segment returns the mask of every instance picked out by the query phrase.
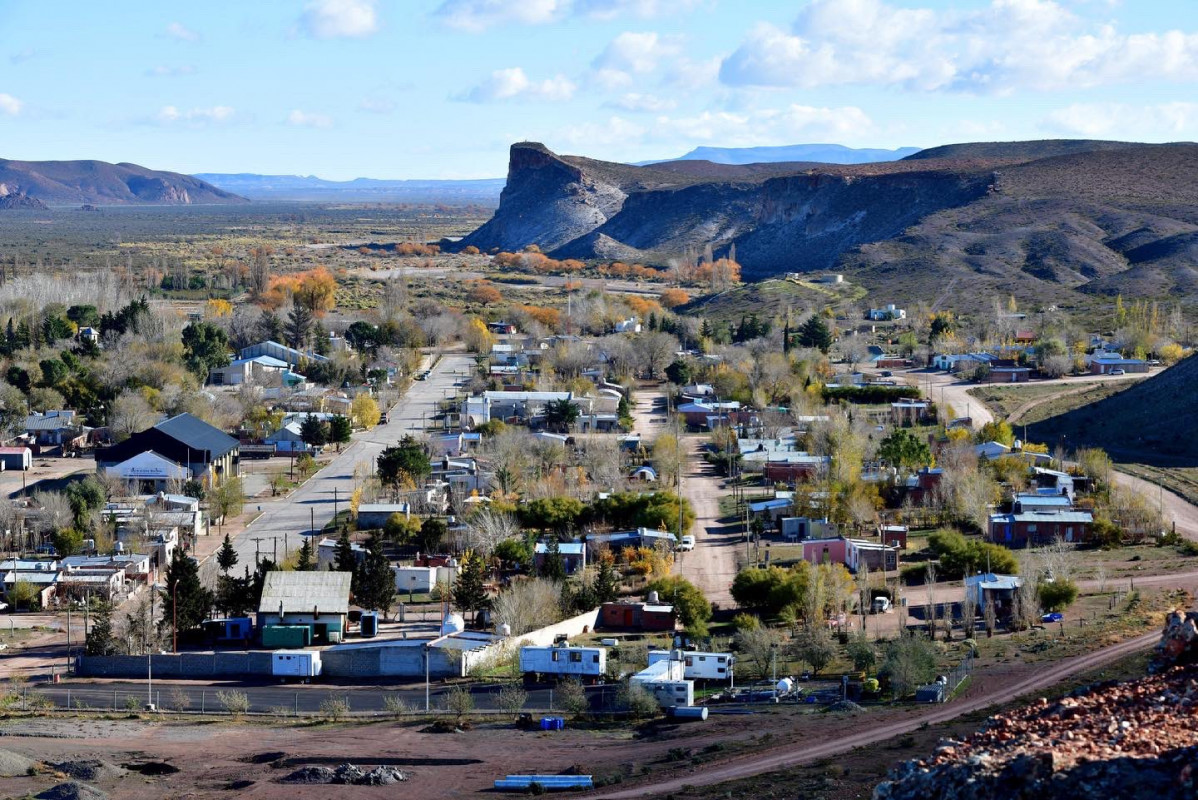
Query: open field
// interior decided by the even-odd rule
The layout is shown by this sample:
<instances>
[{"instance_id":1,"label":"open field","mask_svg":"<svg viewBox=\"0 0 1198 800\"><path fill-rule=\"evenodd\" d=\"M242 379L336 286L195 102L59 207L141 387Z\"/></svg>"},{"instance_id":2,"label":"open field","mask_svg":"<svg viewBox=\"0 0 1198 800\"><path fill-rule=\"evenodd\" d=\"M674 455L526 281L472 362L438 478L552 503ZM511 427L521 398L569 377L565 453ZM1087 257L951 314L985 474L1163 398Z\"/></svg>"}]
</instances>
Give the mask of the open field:
<instances>
[{"instance_id":1,"label":"open field","mask_svg":"<svg viewBox=\"0 0 1198 800\"><path fill-rule=\"evenodd\" d=\"M1134 381L1118 382L1101 382L1079 379L1077 383L1028 384L1008 387L1000 386L987 386L971 389L969 393L986 404L996 416L1018 425L1035 423L1099 401L1118 393L1134 385Z\"/></svg>"}]
</instances>

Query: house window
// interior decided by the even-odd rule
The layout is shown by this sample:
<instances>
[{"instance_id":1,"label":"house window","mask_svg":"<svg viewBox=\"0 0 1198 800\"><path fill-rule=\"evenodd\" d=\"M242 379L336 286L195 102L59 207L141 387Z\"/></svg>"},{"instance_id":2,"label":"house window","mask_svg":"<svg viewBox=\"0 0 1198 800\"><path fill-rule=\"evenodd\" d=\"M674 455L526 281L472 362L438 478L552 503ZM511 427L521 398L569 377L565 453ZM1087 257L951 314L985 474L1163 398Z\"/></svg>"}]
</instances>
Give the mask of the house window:
<instances>
[{"instance_id":1,"label":"house window","mask_svg":"<svg viewBox=\"0 0 1198 800\"><path fill-rule=\"evenodd\" d=\"M1029 524L1027 527L1027 532L1030 534L1036 533L1037 529L1037 526L1033 524Z\"/></svg>"},{"instance_id":2,"label":"house window","mask_svg":"<svg viewBox=\"0 0 1198 800\"><path fill-rule=\"evenodd\" d=\"M559 661L559 654L557 651L553 651L551 655L551 659L554 663Z\"/></svg>"},{"instance_id":3,"label":"house window","mask_svg":"<svg viewBox=\"0 0 1198 800\"><path fill-rule=\"evenodd\" d=\"M600 655L596 654L592 656L592 663L596 663L595 664L599 663L599 656Z\"/></svg>"},{"instance_id":4,"label":"house window","mask_svg":"<svg viewBox=\"0 0 1198 800\"><path fill-rule=\"evenodd\" d=\"M693 658L688 656L685 660L685 666L688 667L692 667L693 665Z\"/></svg>"}]
</instances>

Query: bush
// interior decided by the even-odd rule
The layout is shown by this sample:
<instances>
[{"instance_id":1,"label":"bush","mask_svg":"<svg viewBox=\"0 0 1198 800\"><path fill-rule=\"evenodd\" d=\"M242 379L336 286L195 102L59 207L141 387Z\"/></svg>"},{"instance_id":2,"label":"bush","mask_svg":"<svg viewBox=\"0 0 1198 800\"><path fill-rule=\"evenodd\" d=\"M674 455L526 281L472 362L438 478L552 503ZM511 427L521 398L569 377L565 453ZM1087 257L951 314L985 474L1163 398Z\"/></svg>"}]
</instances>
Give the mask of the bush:
<instances>
[{"instance_id":1,"label":"bush","mask_svg":"<svg viewBox=\"0 0 1198 800\"><path fill-rule=\"evenodd\" d=\"M617 694L617 702L620 708L624 709L634 718L638 719L656 716L659 711L659 705L654 697L641 687L626 682L621 684L620 688Z\"/></svg>"},{"instance_id":2,"label":"bush","mask_svg":"<svg viewBox=\"0 0 1198 800\"><path fill-rule=\"evenodd\" d=\"M515 715L522 711L528 699L528 694L518 683L511 683L503 686L498 694L496 702L500 709L510 714Z\"/></svg>"},{"instance_id":3,"label":"bush","mask_svg":"<svg viewBox=\"0 0 1198 800\"><path fill-rule=\"evenodd\" d=\"M585 689L579 679L571 678L559 684L554 692L555 697L561 706L571 714L578 715L585 713L589 709L589 704Z\"/></svg>"},{"instance_id":4,"label":"bush","mask_svg":"<svg viewBox=\"0 0 1198 800\"><path fill-rule=\"evenodd\" d=\"M732 620L732 625L738 632L745 631L755 630L760 627L760 621L758 617L754 615L742 612L735 615Z\"/></svg>"},{"instance_id":5,"label":"bush","mask_svg":"<svg viewBox=\"0 0 1198 800\"><path fill-rule=\"evenodd\" d=\"M1018 570L1018 562L1014 554L1008 549L999 545L975 539L968 539L959 532L951 529L944 529L933 532L929 537L929 545L940 561L940 576L948 580L956 580L983 570L1000 574L1015 574Z\"/></svg>"},{"instance_id":6,"label":"bush","mask_svg":"<svg viewBox=\"0 0 1198 800\"><path fill-rule=\"evenodd\" d=\"M446 710L454 713L459 720L474 709L474 701L471 692L466 688L462 686L455 686L446 693L443 701L444 707Z\"/></svg>"},{"instance_id":7,"label":"bush","mask_svg":"<svg viewBox=\"0 0 1198 800\"><path fill-rule=\"evenodd\" d=\"M411 704L399 695L387 695L384 699L384 705L388 713L398 718L413 714L415 709Z\"/></svg>"},{"instance_id":8,"label":"bush","mask_svg":"<svg viewBox=\"0 0 1198 800\"><path fill-rule=\"evenodd\" d=\"M238 716L247 712L250 704L248 696L246 693L233 690L223 690L217 692L217 700L227 713Z\"/></svg>"},{"instance_id":9,"label":"bush","mask_svg":"<svg viewBox=\"0 0 1198 800\"><path fill-rule=\"evenodd\" d=\"M1071 581L1063 579L1058 579L1051 582L1042 583L1038 589L1039 600L1042 608L1047 611L1063 611L1076 600L1079 593L1078 586Z\"/></svg>"},{"instance_id":10,"label":"bush","mask_svg":"<svg viewBox=\"0 0 1198 800\"><path fill-rule=\"evenodd\" d=\"M346 717L350 710L349 700L347 696L330 696L321 702L320 707L320 712L332 722L338 722Z\"/></svg>"},{"instance_id":11,"label":"bush","mask_svg":"<svg viewBox=\"0 0 1198 800\"><path fill-rule=\"evenodd\" d=\"M913 692L919 685L925 684L934 679L936 670L936 652L931 642L924 638L905 635L887 645L885 659L879 671L879 676L887 679L891 687L892 695L897 698Z\"/></svg>"}]
</instances>

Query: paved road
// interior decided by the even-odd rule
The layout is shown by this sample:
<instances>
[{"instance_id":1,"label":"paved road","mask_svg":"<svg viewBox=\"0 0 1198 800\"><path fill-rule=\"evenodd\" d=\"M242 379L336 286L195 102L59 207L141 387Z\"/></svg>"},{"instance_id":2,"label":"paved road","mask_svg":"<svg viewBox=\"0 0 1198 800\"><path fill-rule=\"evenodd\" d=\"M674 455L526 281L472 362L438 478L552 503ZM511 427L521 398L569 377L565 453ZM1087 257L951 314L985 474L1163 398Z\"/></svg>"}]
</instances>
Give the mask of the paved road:
<instances>
[{"instance_id":1,"label":"paved road","mask_svg":"<svg viewBox=\"0 0 1198 800\"><path fill-rule=\"evenodd\" d=\"M388 423L355 435L354 440L331 462L288 497L261 503L262 512L233 541L239 557L238 566L255 564L256 549L263 557L271 557L277 551L281 557L300 546L303 536L320 530L333 517L335 500L338 510L344 509L355 485L355 478L371 474L377 456L387 446L394 444L406 433L419 434L424 421L432 419L435 403L453 392L455 382L467 376L474 368L473 357L464 353L445 354L425 381L415 381L390 411ZM216 571L206 564L205 574L210 580Z\"/></svg>"},{"instance_id":2,"label":"paved road","mask_svg":"<svg viewBox=\"0 0 1198 800\"><path fill-rule=\"evenodd\" d=\"M939 724L976 711L1016 700L1026 695L1046 689L1080 673L1096 669L1151 646L1159 640L1159 633L1150 633L1089 654L1065 660L1037 671L1029 677L1011 684L999 691L932 707L894 722L863 726L861 731L835 739L810 742L800 748L792 745L749 755L673 778L617 791L597 794L595 800L621 800L683 792L687 786L706 786L789 768L831 757L856 748L867 747L910 732L926 725Z\"/></svg>"},{"instance_id":3,"label":"paved road","mask_svg":"<svg viewBox=\"0 0 1198 800\"><path fill-rule=\"evenodd\" d=\"M251 685L232 683L219 685L154 681L151 688L155 703L166 709L177 710L179 695L187 697L186 710L223 711L217 695L218 691L233 690L245 693L250 701L249 711L266 712L281 708L307 713L319 712L323 702L331 697L348 699L351 712L381 712L387 710L386 697L398 697L414 708L424 710L425 687L408 685L401 688L336 686L289 684ZM142 681L89 684L69 683L40 685L29 689L48 697L59 707L86 705L90 708L125 708L127 699L132 697L144 705L147 694L146 682ZM497 711L499 686L494 685L469 686L477 709ZM560 707L549 687L527 689L526 709L546 710ZM600 709L605 701L614 701L616 686L587 687L591 708ZM430 709L442 708L448 688L435 683L430 689Z\"/></svg>"}]
</instances>

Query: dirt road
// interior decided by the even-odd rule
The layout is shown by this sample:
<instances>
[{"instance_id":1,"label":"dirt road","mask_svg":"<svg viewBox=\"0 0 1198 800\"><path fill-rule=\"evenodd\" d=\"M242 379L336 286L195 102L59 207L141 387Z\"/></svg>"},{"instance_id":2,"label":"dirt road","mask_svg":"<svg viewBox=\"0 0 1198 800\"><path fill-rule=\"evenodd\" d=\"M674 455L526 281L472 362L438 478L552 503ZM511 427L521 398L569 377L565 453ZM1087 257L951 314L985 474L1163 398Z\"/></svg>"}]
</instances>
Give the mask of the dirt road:
<instances>
[{"instance_id":1,"label":"dirt road","mask_svg":"<svg viewBox=\"0 0 1198 800\"><path fill-rule=\"evenodd\" d=\"M721 478L715 474L715 468L704 461L702 455L706 436L684 433L682 440L688 454L682 485L682 494L690 503L697 518L691 532L696 538L695 551L678 553L675 571L690 580L701 589L710 601L725 607L732 605L730 585L737 572L737 554L742 534L737 526L725 526L720 523L719 500L723 493Z\"/></svg>"},{"instance_id":2,"label":"dirt road","mask_svg":"<svg viewBox=\"0 0 1198 800\"><path fill-rule=\"evenodd\" d=\"M822 741L813 741L801 748L791 746L736 759L713 768L664 781L597 795L597 800L622 800L677 792L688 786L704 786L788 768L836 755L855 748L868 746L912 731L924 725L938 724L988 707L1013 701L1025 695L1044 690L1079 673L1096 669L1151 646L1160 639L1155 632L1085 655L1065 660L997 691L939 706L931 706L927 712L915 714L906 719L868 728L852 734Z\"/></svg>"}]
</instances>

